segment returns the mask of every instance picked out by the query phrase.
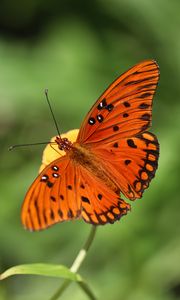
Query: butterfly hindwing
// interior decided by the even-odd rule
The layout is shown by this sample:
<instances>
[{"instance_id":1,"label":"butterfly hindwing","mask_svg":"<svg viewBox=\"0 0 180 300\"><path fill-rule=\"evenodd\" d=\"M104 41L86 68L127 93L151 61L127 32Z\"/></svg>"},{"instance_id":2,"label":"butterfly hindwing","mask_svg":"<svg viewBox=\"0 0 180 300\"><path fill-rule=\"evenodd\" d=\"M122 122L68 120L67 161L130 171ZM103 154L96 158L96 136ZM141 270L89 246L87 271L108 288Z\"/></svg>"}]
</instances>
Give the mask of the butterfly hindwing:
<instances>
[{"instance_id":1,"label":"butterfly hindwing","mask_svg":"<svg viewBox=\"0 0 180 300\"><path fill-rule=\"evenodd\" d=\"M81 127L77 140L78 142L86 144L96 143L100 143L100 144L118 140L119 138L130 137L140 133L146 130L151 126L152 110L152 101L157 85L159 77L159 69L157 63L152 60L147 60L136 65L115 80L97 101L87 115Z\"/></svg>"},{"instance_id":2,"label":"butterfly hindwing","mask_svg":"<svg viewBox=\"0 0 180 300\"><path fill-rule=\"evenodd\" d=\"M76 196L77 185L77 180L78 176L77 171L72 162L65 156L54 161L43 170L32 184L27 193L23 204L22 209L21 217L24 227L30 230L38 230L46 228L58 222L78 218L80 214L80 205Z\"/></svg>"},{"instance_id":3,"label":"butterfly hindwing","mask_svg":"<svg viewBox=\"0 0 180 300\"><path fill-rule=\"evenodd\" d=\"M91 173L85 169L81 166L79 166L80 183L80 187L77 191L77 195L81 201L82 218L88 223L96 225L102 225L108 223L113 223L121 218L122 216L127 214L128 210L130 210L130 205L120 198L119 192L116 193L106 186L105 183L97 178Z\"/></svg>"},{"instance_id":4,"label":"butterfly hindwing","mask_svg":"<svg viewBox=\"0 0 180 300\"><path fill-rule=\"evenodd\" d=\"M148 187L151 180L155 175L156 170L158 165L159 149L159 144L157 139L155 135L148 132L144 132L134 137L121 139L121 140L107 144L103 147L97 145L93 150L95 154L102 162L105 166L111 177L114 181L118 185L121 192L128 198L132 200L142 197L143 191Z\"/></svg>"}]
</instances>

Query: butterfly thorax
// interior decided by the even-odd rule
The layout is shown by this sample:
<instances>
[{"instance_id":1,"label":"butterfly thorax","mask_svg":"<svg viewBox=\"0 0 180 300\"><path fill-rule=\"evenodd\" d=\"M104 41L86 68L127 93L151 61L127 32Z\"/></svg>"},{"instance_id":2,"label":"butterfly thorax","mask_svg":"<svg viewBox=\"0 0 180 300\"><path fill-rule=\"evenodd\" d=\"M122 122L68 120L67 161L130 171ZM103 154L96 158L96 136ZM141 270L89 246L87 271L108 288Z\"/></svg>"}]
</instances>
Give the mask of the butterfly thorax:
<instances>
[{"instance_id":1,"label":"butterfly thorax","mask_svg":"<svg viewBox=\"0 0 180 300\"><path fill-rule=\"evenodd\" d=\"M55 141L58 145L59 149L65 151L65 152L69 151L72 147L72 142L70 141L66 138L62 138L58 136L57 135Z\"/></svg>"},{"instance_id":2,"label":"butterfly thorax","mask_svg":"<svg viewBox=\"0 0 180 300\"><path fill-rule=\"evenodd\" d=\"M105 166L99 158L94 154L93 153L90 148L84 145L80 145L80 144L76 142L77 143L73 143L72 147L68 154L75 164L79 164L101 181L112 190L117 193L119 193L119 188L113 180Z\"/></svg>"}]
</instances>

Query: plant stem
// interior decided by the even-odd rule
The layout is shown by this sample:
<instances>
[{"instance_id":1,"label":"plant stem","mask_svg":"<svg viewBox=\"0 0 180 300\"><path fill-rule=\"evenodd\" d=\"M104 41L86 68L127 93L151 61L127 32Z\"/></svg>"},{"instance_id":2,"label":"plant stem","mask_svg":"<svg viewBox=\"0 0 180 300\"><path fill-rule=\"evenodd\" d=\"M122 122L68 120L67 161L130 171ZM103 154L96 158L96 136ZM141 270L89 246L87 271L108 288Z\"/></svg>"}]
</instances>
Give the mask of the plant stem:
<instances>
[{"instance_id":1,"label":"plant stem","mask_svg":"<svg viewBox=\"0 0 180 300\"><path fill-rule=\"evenodd\" d=\"M86 256L89 249L94 239L97 227L93 225L92 224L91 230L86 241L84 245L80 250L73 263L70 269L72 272L76 273L79 269ZM71 281L67 279L66 278L60 287L50 299L51 300L57 300L67 288L70 284L73 281ZM89 297L91 300L95 300L96 299L87 283L83 282L79 282L79 284L81 287Z\"/></svg>"}]
</instances>

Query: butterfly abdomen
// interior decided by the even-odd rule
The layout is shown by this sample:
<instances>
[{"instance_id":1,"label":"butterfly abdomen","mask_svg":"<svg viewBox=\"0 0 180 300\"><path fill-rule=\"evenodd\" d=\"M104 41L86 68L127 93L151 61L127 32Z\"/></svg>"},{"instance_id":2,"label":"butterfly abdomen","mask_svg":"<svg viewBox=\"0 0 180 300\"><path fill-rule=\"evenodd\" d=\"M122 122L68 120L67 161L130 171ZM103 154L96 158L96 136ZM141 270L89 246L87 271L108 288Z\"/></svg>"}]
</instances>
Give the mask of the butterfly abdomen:
<instances>
[{"instance_id":1,"label":"butterfly abdomen","mask_svg":"<svg viewBox=\"0 0 180 300\"><path fill-rule=\"evenodd\" d=\"M79 164L90 172L97 178L101 181L109 188L116 193L119 194L120 190L116 183L112 180L112 178L105 167L97 157L98 156L94 155L92 151L87 148L89 147L82 146L78 143L74 143L72 148L69 154L71 159L73 160L75 164Z\"/></svg>"}]
</instances>

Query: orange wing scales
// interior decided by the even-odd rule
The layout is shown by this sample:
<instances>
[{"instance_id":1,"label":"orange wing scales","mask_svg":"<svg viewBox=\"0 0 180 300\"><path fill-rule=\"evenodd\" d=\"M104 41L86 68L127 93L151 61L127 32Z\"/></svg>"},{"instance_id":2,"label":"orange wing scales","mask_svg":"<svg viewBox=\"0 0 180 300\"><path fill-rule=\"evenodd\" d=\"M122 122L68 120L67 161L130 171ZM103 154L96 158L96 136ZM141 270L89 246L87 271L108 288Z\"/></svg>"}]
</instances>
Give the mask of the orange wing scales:
<instances>
[{"instance_id":1,"label":"orange wing scales","mask_svg":"<svg viewBox=\"0 0 180 300\"><path fill-rule=\"evenodd\" d=\"M61 158L55 161L42 171L42 172L36 179L28 191L23 204L21 217L24 227L32 231L46 228L58 222L79 218L81 216L86 222L98 225L108 223L113 223L127 213L131 206L118 197L120 196L112 191L80 165L76 165L68 159ZM51 169L56 169L55 173Z\"/></svg>"},{"instance_id":2,"label":"orange wing scales","mask_svg":"<svg viewBox=\"0 0 180 300\"><path fill-rule=\"evenodd\" d=\"M130 205L120 198L119 195L112 191L101 181L91 174L85 169L83 167L79 167L80 171L81 184L82 188L78 190L78 196L82 202L82 216L85 221L92 224L97 225L102 225L108 223L113 223L117 220L119 220L122 216L127 214L128 210L130 210Z\"/></svg>"},{"instance_id":3,"label":"orange wing scales","mask_svg":"<svg viewBox=\"0 0 180 300\"><path fill-rule=\"evenodd\" d=\"M76 198L76 192L77 188L75 178L77 178L77 174L72 162L65 156L59 159L58 159L45 168L41 173L36 179L28 191L26 195L25 200L23 204L21 217L24 227L30 230L38 230L46 228L58 222L78 218L80 214L80 205Z\"/></svg>"},{"instance_id":4,"label":"orange wing scales","mask_svg":"<svg viewBox=\"0 0 180 300\"><path fill-rule=\"evenodd\" d=\"M151 126L152 110L152 99L156 89L159 77L159 71L158 66L155 61L149 60L151 61L146 61L135 66L115 80L96 102L86 117L82 125L78 136L77 141L89 144L92 143L108 143L110 139L116 140L120 138L133 136L146 130Z\"/></svg>"},{"instance_id":5,"label":"orange wing scales","mask_svg":"<svg viewBox=\"0 0 180 300\"><path fill-rule=\"evenodd\" d=\"M119 187L119 188L126 197L132 200L142 197L143 191L148 187L151 180L154 176L158 165L159 149L159 145L156 136L149 132L145 132L134 137L123 139L109 144L104 147L94 147L94 152L97 157L102 161L107 169L107 171Z\"/></svg>"}]
</instances>

